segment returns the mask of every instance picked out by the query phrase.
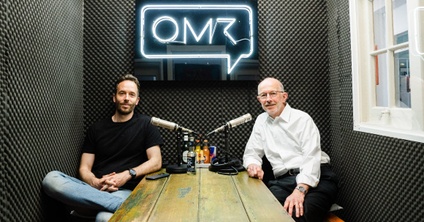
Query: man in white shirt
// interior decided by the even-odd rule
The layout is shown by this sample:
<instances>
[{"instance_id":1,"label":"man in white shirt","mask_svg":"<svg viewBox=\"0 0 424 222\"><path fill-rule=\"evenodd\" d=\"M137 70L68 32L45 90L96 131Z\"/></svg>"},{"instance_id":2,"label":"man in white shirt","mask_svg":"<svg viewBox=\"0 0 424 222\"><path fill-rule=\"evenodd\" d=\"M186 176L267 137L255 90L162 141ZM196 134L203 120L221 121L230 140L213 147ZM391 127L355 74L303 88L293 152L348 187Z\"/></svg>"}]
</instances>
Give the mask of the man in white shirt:
<instances>
[{"instance_id":1,"label":"man in white shirt","mask_svg":"<svg viewBox=\"0 0 424 222\"><path fill-rule=\"evenodd\" d=\"M258 99L265 112L257 117L243 156L243 164L250 177L263 179L262 159L265 154L271 165L275 179L269 181L268 186L271 191L280 202L288 213L297 221L322 221L337 197L337 177L332 171L329 164L330 158L325 152L321 151L319 131L311 117L307 113L290 107L286 101L289 97L281 82L274 78L265 78L258 86Z\"/></svg>"}]
</instances>

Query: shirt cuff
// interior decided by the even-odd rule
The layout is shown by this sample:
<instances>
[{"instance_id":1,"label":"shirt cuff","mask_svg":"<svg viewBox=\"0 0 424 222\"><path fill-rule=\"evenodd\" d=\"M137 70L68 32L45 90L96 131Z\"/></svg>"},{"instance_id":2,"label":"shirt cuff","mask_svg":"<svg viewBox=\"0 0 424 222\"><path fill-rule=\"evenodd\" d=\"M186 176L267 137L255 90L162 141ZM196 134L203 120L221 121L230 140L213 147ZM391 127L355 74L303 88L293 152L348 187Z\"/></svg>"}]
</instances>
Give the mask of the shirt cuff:
<instances>
[{"instance_id":1,"label":"shirt cuff","mask_svg":"<svg viewBox=\"0 0 424 222\"><path fill-rule=\"evenodd\" d=\"M302 183L309 185L311 187L317 187L319 180L313 177L314 176L309 176L301 173L296 176L296 180L297 184Z\"/></svg>"}]
</instances>

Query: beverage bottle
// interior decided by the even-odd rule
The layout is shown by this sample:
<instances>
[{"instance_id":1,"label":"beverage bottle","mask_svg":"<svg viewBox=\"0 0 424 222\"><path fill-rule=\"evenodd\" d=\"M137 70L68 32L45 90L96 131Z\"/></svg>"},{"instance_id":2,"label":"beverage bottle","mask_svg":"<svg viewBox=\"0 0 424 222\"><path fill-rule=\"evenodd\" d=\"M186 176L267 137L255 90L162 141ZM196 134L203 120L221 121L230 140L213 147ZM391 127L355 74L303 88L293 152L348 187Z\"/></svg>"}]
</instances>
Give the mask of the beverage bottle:
<instances>
[{"instance_id":1,"label":"beverage bottle","mask_svg":"<svg viewBox=\"0 0 424 222\"><path fill-rule=\"evenodd\" d=\"M189 136L189 147L192 146L193 146L193 149L195 145L194 137L191 133ZM194 149L192 150L194 151Z\"/></svg>"},{"instance_id":2,"label":"beverage bottle","mask_svg":"<svg viewBox=\"0 0 424 222\"><path fill-rule=\"evenodd\" d=\"M203 142L203 155L204 163L210 163L210 154L208 140L205 139Z\"/></svg>"},{"instance_id":3,"label":"beverage bottle","mask_svg":"<svg viewBox=\"0 0 424 222\"><path fill-rule=\"evenodd\" d=\"M196 139L195 149L196 157L196 163L201 163L201 144L199 139Z\"/></svg>"},{"instance_id":4,"label":"beverage bottle","mask_svg":"<svg viewBox=\"0 0 424 222\"><path fill-rule=\"evenodd\" d=\"M187 163L187 154L189 150L189 136L188 132L183 132L183 140L181 153L182 157L182 161L184 165L185 164Z\"/></svg>"},{"instance_id":5,"label":"beverage bottle","mask_svg":"<svg viewBox=\"0 0 424 222\"><path fill-rule=\"evenodd\" d=\"M190 143L189 150L187 154L187 173L191 174L195 174L196 172L196 154L194 150L194 138L190 137Z\"/></svg>"}]
</instances>

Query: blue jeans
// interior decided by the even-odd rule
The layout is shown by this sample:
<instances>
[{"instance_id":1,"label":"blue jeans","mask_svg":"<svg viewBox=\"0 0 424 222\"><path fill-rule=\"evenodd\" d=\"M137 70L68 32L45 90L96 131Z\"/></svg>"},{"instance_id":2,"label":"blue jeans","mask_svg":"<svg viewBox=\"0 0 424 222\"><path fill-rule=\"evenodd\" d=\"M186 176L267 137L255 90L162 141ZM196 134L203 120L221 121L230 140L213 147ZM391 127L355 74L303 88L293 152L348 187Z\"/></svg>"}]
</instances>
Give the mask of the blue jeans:
<instances>
[{"instance_id":1,"label":"blue jeans","mask_svg":"<svg viewBox=\"0 0 424 222\"><path fill-rule=\"evenodd\" d=\"M80 180L65 174L59 171L50 171L45 177L42 183L43 189L47 195L66 204L66 205L80 209L92 210L98 212L103 211L97 214L96 221L107 221L120 206L130 194L132 191L127 189L123 189L113 192L101 191Z\"/></svg>"}]
</instances>

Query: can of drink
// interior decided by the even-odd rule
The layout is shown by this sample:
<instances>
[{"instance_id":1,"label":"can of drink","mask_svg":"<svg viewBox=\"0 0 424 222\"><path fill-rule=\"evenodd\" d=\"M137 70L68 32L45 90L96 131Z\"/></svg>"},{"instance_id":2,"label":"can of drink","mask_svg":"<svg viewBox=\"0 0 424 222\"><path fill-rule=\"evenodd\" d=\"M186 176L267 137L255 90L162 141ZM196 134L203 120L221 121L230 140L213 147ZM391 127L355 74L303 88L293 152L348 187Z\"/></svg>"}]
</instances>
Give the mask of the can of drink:
<instances>
[{"instance_id":1,"label":"can of drink","mask_svg":"<svg viewBox=\"0 0 424 222\"><path fill-rule=\"evenodd\" d=\"M216 146L210 146L209 148L210 152L210 157L212 163L216 158L216 153L217 151Z\"/></svg>"}]
</instances>

